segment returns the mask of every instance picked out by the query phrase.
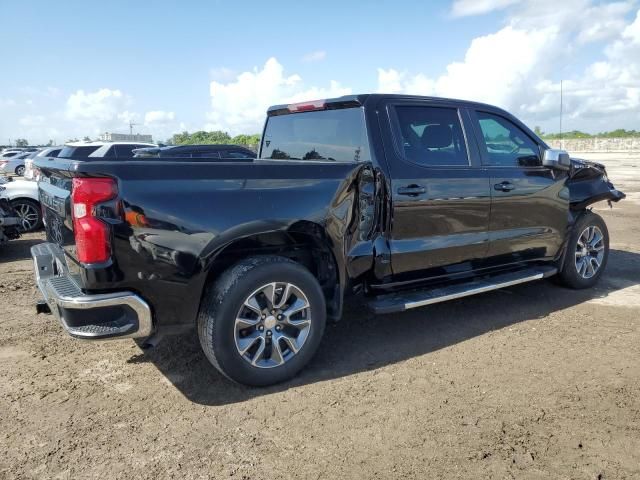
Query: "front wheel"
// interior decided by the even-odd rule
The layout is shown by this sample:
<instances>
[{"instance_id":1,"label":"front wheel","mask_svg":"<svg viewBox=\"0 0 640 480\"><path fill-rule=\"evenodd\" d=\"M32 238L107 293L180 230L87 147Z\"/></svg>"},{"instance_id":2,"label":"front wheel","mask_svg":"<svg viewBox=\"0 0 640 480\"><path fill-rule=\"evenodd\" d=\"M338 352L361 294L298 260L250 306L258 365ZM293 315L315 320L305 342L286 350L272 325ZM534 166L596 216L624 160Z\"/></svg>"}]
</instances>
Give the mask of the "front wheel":
<instances>
[{"instance_id":1,"label":"front wheel","mask_svg":"<svg viewBox=\"0 0 640 480\"><path fill-rule=\"evenodd\" d=\"M17 166L14 172L15 174L19 176L23 176L25 171L25 167L24 165L20 165L18 166Z\"/></svg>"},{"instance_id":2,"label":"front wheel","mask_svg":"<svg viewBox=\"0 0 640 480\"><path fill-rule=\"evenodd\" d=\"M283 257L266 256L246 259L231 267L222 274L218 280L207 287L202 300L198 317L198 334L203 351L211 363L223 374L232 380L248 385L261 386L273 384L289 379L305 366L315 353L322 337L326 321L326 310L324 296L316 278L303 266Z\"/></svg>"},{"instance_id":3,"label":"front wheel","mask_svg":"<svg viewBox=\"0 0 640 480\"><path fill-rule=\"evenodd\" d=\"M587 212L577 220L570 237L562 270L558 276L561 283L571 288L582 289L591 287L596 284L605 269L609 253L609 234L604 220L598 215L592 212Z\"/></svg>"}]
</instances>

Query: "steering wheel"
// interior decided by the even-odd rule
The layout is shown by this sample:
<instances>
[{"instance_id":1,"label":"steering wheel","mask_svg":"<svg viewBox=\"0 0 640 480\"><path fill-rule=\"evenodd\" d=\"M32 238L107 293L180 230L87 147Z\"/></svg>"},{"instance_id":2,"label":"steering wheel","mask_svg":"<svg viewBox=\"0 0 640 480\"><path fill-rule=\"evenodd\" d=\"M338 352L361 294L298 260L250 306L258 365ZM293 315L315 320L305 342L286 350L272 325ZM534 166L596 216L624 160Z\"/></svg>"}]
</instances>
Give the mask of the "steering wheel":
<instances>
[{"instance_id":1,"label":"steering wheel","mask_svg":"<svg viewBox=\"0 0 640 480\"><path fill-rule=\"evenodd\" d=\"M512 149L507 153L512 154L516 153L520 150L520 146L516 144L513 149Z\"/></svg>"}]
</instances>

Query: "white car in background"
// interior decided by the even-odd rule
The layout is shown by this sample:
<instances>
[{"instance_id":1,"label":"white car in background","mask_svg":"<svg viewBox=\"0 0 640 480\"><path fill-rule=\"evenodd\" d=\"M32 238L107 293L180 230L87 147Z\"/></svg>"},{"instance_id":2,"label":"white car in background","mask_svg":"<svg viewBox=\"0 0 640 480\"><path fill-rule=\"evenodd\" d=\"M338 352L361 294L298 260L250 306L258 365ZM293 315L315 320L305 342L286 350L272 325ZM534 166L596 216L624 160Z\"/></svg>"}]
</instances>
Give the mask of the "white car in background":
<instances>
[{"instance_id":1,"label":"white car in background","mask_svg":"<svg viewBox=\"0 0 640 480\"><path fill-rule=\"evenodd\" d=\"M107 158L114 159L121 158L125 159L134 157L132 151L135 149L147 147L156 147L156 144L135 142L110 142L97 141L93 142L73 142L65 144L58 156L61 158L72 158L76 159L95 158Z\"/></svg>"},{"instance_id":2,"label":"white car in background","mask_svg":"<svg viewBox=\"0 0 640 480\"><path fill-rule=\"evenodd\" d=\"M0 184L0 198L6 198L15 210L20 220L20 230L24 232L29 232L39 229L42 225L42 212L39 200L37 182L26 180L16 180Z\"/></svg>"},{"instance_id":3,"label":"white car in background","mask_svg":"<svg viewBox=\"0 0 640 480\"><path fill-rule=\"evenodd\" d=\"M14 153L10 152L1 156L0 157L0 173L14 173L19 176L21 176L24 174L25 166L25 159L34 152L18 152L14 155L8 156L4 156Z\"/></svg>"},{"instance_id":4,"label":"white car in background","mask_svg":"<svg viewBox=\"0 0 640 480\"><path fill-rule=\"evenodd\" d=\"M25 166L24 175L23 175L26 180L37 180L37 169L34 170L33 163L34 160L46 157L52 158L57 157L63 147L61 146L56 146L52 147L47 147L37 152L32 152L30 156L25 159Z\"/></svg>"}]
</instances>

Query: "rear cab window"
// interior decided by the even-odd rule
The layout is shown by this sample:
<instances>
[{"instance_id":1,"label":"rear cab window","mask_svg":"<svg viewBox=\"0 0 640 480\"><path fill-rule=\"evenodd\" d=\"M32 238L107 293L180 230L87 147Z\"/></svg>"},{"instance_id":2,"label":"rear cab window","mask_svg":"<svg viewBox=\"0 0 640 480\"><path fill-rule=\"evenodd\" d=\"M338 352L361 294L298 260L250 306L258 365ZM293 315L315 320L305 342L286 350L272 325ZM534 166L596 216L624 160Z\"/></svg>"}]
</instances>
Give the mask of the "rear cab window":
<instances>
[{"instance_id":1,"label":"rear cab window","mask_svg":"<svg viewBox=\"0 0 640 480\"><path fill-rule=\"evenodd\" d=\"M260 155L261 159L312 161L350 162L370 161L370 156L365 124L364 111L362 107L344 108L328 109L287 113L268 116L262 141Z\"/></svg>"}]
</instances>

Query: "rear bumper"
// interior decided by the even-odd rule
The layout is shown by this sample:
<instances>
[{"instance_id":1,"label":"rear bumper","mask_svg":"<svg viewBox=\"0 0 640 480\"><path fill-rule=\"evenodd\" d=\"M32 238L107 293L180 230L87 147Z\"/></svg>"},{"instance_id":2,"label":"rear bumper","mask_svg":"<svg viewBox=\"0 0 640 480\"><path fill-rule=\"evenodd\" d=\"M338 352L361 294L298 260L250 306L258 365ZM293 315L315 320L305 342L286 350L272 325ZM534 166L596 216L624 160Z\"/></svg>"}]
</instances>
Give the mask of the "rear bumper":
<instances>
[{"instance_id":1,"label":"rear bumper","mask_svg":"<svg viewBox=\"0 0 640 480\"><path fill-rule=\"evenodd\" d=\"M153 333L153 321L150 307L143 299L134 293L129 291L98 294L85 294L69 272L62 249L53 243L44 243L31 247L31 254L34 262L35 276L38 287L53 314L60 322L68 334L74 337L89 340L99 340L129 338L147 338Z\"/></svg>"}]
</instances>

